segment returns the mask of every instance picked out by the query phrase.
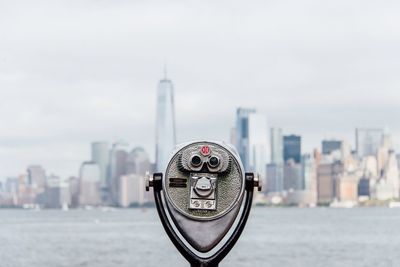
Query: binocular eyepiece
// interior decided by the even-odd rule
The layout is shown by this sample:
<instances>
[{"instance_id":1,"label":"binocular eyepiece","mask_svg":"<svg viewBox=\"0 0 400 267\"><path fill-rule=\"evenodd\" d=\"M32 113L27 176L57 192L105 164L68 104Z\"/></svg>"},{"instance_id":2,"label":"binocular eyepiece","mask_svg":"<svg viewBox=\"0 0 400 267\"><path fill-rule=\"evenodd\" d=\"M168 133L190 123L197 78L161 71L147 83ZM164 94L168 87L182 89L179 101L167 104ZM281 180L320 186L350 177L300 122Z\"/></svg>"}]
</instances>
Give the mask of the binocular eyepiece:
<instances>
[{"instance_id":1,"label":"binocular eyepiece","mask_svg":"<svg viewBox=\"0 0 400 267\"><path fill-rule=\"evenodd\" d=\"M153 187L157 210L162 223L168 235L174 244L186 259L194 266L217 266L237 241L245 225L251 206L254 187L261 188L258 178L251 173L245 173L238 154L233 146L220 142L199 141L180 145L174 151L163 173L155 173L152 177L148 177L146 189Z\"/></svg>"}]
</instances>

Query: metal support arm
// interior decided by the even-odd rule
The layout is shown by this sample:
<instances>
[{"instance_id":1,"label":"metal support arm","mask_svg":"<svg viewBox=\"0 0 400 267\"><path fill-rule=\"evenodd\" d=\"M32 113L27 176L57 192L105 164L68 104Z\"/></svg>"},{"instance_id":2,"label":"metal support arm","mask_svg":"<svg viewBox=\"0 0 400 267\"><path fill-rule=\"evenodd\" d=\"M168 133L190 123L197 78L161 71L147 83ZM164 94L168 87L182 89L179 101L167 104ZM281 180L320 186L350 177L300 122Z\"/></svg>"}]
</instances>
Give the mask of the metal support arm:
<instances>
[{"instance_id":1,"label":"metal support arm","mask_svg":"<svg viewBox=\"0 0 400 267\"><path fill-rule=\"evenodd\" d=\"M254 187L258 187L259 191L261 188L257 178L255 179L253 173L245 173L245 198L244 209L234 231L230 237L218 251L213 256L205 258L200 257L190 250L179 237L175 232L169 220L163 205L161 193L162 189L162 183L163 173L155 173L151 182L150 187L152 186L154 191L154 195L157 211L163 226L169 237L178 250L190 264L193 267L218 267L218 265L234 246L239 238L244 228L248 218L252 204L252 202Z\"/></svg>"}]
</instances>

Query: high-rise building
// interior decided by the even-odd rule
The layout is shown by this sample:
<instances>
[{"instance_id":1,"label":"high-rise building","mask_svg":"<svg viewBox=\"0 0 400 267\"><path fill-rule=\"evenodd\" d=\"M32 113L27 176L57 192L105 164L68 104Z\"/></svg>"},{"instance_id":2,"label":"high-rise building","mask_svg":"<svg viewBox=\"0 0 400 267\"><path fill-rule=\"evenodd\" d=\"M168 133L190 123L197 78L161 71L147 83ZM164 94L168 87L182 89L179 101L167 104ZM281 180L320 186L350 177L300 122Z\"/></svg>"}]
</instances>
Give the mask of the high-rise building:
<instances>
[{"instance_id":1,"label":"high-rise building","mask_svg":"<svg viewBox=\"0 0 400 267\"><path fill-rule=\"evenodd\" d=\"M323 140L322 143L322 154L324 155L328 155L332 153L334 151L340 151L342 147L342 141L336 140Z\"/></svg>"},{"instance_id":2,"label":"high-rise building","mask_svg":"<svg viewBox=\"0 0 400 267\"><path fill-rule=\"evenodd\" d=\"M336 198L340 201L345 202L349 201L352 202L356 202L358 199L358 189L359 181L358 177L354 174L351 174L345 173L340 175L339 175L336 180Z\"/></svg>"},{"instance_id":3,"label":"high-rise building","mask_svg":"<svg viewBox=\"0 0 400 267\"><path fill-rule=\"evenodd\" d=\"M98 205L101 203L100 188L100 169L97 163L93 162L85 162L81 164L80 173L79 200L80 205Z\"/></svg>"},{"instance_id":4,"label":"high-rise building","mask_svg":"<svg viewBox=\"0 0 400 267\"><path fill-rule=\"evenodd\" d=\"M284 189L293 191L294 190L303 190L303 183L304 185L302 173L302 168L301 164L295 163L293 159L290 159L285 163L284 168Z\"/></svg>"},{"instance_id":5,"label":"high-rise building","mask_svg":"<svg viewBox=\"0 0 400 267\"><path fill-rule=\"evenodd\" d=\"M99 167L100 171L100 184L101 188L106 188L108 185L108 173L109 157L110 155L109 150L109 146L108 142L93 142L91 145L91 161L96 163Z\"/></svg>"},{"instance_id":6,"label":"high-rise building","mask_svg":"<svg viewBox=\"0 0 400 267\"><path fill-rule=\"evenodd\" d=\"M376 156L378 150L382 143L384 135L384 130L379 128L356 128L355 135L356 150L357 152L358 157L361 158L368 156Z\"/></svg>"},{"instance_id":7,"label":"high-rise building","mask_svg":"<svg viewBox=\"0 0 400 267\"><path fill-rule=\"evenodd\" d=\"M51 175L48 179L48 181L45 194L46 196L45 207L47 208L51 208L55 209L64 208L70 206L71 201L71 197L69 189L69 185L67 182L63 181L57 176Z\"/></svg>"},{"instance_id":8,"label":"high-rise building","mask_svg":"<svg viewBox=\"0 0 400 267\"><path fill-rule=\"evenodd\" d=\"M267 172L266 176L267 176L267 184L262 186L264 187L266 192L270 193L271 192L282 192L283 190L283 165L281 164L279 165L275 163L269 163L266 168Z\"/></svg>"},{"instance_id":9,"label":"high-rise building","mask_svg":"<svg viewBox=\"0 0 400 267\"><path fill-rule=\"evenodd\" d=\"M282 129L280 128L271 128L270 135L271 155L271 163L282 163L284 162L283 151L283 140Z\"/></svg>"},{"instance_id":10,"label":"high-rise building","mask_svg":"<svg viewBox=\"0 0 400 267\"><path fill-rule=\"evenodd\" d=\"M174 90L172 81L166 77L160 81L157 90L157 107L156 130L156 171L163 171L166 166L167 162L172 151L176 144L175 112L174 103Z\"/></svg>"},{"instance_id":11,"label":"high-rise building","mask_svg":"<svg viewBox=\"0 0 400 267\"><path fill-rule=\"evenodd\" d=\"M389 153L388 160L383 172L383 179L384 177L386 183L391 190L391 198L398 199L400 196L400 179L398 165L396 157L394 152L392 151L390 152Z\"/></svg>"},{"instance_id":12,"label":"high-rise building","mask_svg":"<svg viewBox=\"0 0 400 267\"><path fill-rule=\"evenodd\" d=\"M270 133L270 139L271 163L267 165L267 177L266 192L279 192L283 191L284 165L283 158L283 141L282 130L279 128L271 128Z\"/></svg>"},{"instance_id":13,"label":"high-rise building","mask_svg":"<svg viewBox=\"0 0 400 267\"><path fill-rule=\"evenodd\" d=\"M119 176L127 174L127 167L128 149L129 147L127 143L121 142L117 142L112 145L110 152L109 176L110 177L109 182L109 196L112 204L117 204L118 202L119 180Z\"/></svg>"},{"instance_id":14,"label":"high-rise building","mask_svg":"<svg viewBox=\"0 0 400 267\"><path fill-rule=\"evenodd\" d=\"M344 169L343 163L338 161L334 162L322 162L318 165L317 170L317 193L318 203L323 204L328 204L332 202L336 196L336 183L339 175L343 174L343 167Z\"/></svg>"},{"instance_id":15,"label":"high-rise building","mask_svg":"<svg viewBox=\"0 0 400 267\"><path fill-rule=\"evenodd\" d=\"M32 165L27 168L28 180L27 184L31 187L44 190L44 189L46 185L46 175L45 171L41 166L37 165Z\"/></svg>"},{"instance_id":16,"label":"high-rise building","mask_svg":"<svg viewBox=\"0 0 400 267\"><path fill-rule=\"evenodd\" d=\"M125 175L120 176L119 200L118 202L119 206L126 207L133 206L131 205L138 206L143 205L146 201L145 192L144 187L145 189L145 181L144 177L136 174L131 174Z\"/></svg>"},{"instance_id":17,"label":"high-rise building","mask_svg":"<svg viewBox=\"0 0 400 267\"><path fill-rule=\"evenodd\" d=\"M283 146L284 160L286 163L289 159L293 159L295 163L300 163L301 161L301 137L296 135L290 135L288 136L284 136L283 139Z\"/></svg>"},{"instance_id":18,"label":"high-rise building","mask_svg":"<svg viewBox=\"0 0 400 267\"><path fill-rule=\"evenodd\" d=\"M254 109L238 108L236 112L236 147L240 156L243 165L246 170L249 170L249 134L249 114L253 114L257 111Z\"/></svg>"},{"instance_id":19,"label":"high-rise building","mask_svg":"<svg viewBox=\"0 0 400 267\"><path fill-rule=\"evenodd\" d=\"M143 176L147 173L145 172L151 172L152 168L148 153L141 147L135 147L129 154L127 158L127 161L126 174L135 174Z\"/></svg>"},{"instance_id":20,"label":"high-rise building","mask_svg":"<svg viewBox=\"0 0 400 267\"><path fill-rule=\"evenodd\" d=\"M264 180L265 180L267 159L268 141L268 133L267 124L265 116L257 112L253 109L238 108L236 114L236 146L244 167L248 171L258 172Z\"/></svg>"},{"instance_id":21,"label":"high-rise building","mask_svg":"<svg viewBox=\"0 0 400 267\"><path fill-rule=\"evenodd\" d=\"M304 190L311 191L316 191L316 165L312 158L310 154L306 154L302 156L301 166L302 164L302 186Z\"/></svg>"},{"instance_id":22,"label":"high-rise building","mask_svg":"<svg viewBox=\"0 0 400 267\"><path fill-rule=\"evenodd\" d=\"M370 196L370 179L366 178L367 177L363 177L359 180L358 185L358 197L365 198L367 198L367 200Z\"/></svg>"},{"instance_id":23,"label":"high-rise building","mask_svg":"<svg viewBox=\"0 0 400 267\"><path fill-rule=\"evenodd\" d=\"M75 208L79 206L80 188L80 179L77 177L71 176L73 177L69 177L68 181L70 194L71 202L71 207Z\"/></svg>"}]
</instances>

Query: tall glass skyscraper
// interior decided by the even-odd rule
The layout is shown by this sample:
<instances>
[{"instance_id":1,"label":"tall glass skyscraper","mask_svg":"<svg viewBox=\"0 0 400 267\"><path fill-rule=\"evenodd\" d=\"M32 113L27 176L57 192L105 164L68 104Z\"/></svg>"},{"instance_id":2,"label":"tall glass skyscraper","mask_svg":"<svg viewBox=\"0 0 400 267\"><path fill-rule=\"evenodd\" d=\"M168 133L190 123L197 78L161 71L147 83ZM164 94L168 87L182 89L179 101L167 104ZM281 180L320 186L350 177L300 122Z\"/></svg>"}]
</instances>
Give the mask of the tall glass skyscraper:
<instances>
[{"instance_id":1,"label":"tall glass skyscraper","mask_svg":"<svg viewBox=\"0 0 400 267\"><path fill-rule=\"evenodd\" d=\"M175 121L174 98L173 86L172 81L166 78L160 80L157 90L157 107L156 130L156 171L163 171L166 166L169 156L176 143Z\"/></svg>"},{"instance_id":2,"label":"tall glass skyscraper","mask_svg":"<svg viewBox=\"0 0 400 267\"><path fill-rule=\"evenodd\" d=\"M258 113L253 109L238 108L236 115L236 145L243 164L246 171L251 171L259 173L262 177L266 177L267 152L268 148L268 132L266 119L264 115Z\"/></svg>"},{"instance_id":3,"label":"tall glass skyscraper","mask_svg":"<svg viewBox=\"0 0 400 267\"><path fill-rule=\"evenodd\" d=\"M284 160L286 163L289 159L293 159L295 163L300 163L301 161L301 137L296 135L290 135L288 136L284 136L283 140L284 152Z\"/></svg>"},{"instance_id":4,"label":"tall glass skyscraper","mask_svg":"<svg viewBox=\"0 0 400 267\"><path fill-rule=\"evenodd\" d=\"M281 164L284 162L283 151L283 140L282 129L280 128L271 128L270 131L270 136L271 156L271 163Z\"/></svg>"},{"instance_id":5,"label":"tall glass skyscraper","mask_svg":"<svg viewBox=\"0 0 400 267\"><path fill-rule=\"evenodd\" d=\"M121 141L113 144L110 153L109 176L109 191L112 203L118 203L118 191L120 186L119 181L120 176L126 174L126 169L128 153L129 144Z\"/></svg>"},{"instance_id":6,"label":"tall glass skyscraper","mask_svg":"<svg viewBox=\"0 0 400 267\"><path fill-rule=\"evenodd\" d=\"M356 128L355 136L356 138L355 142L356 144L356 148L357 154L360 158L368 156L376 156L378 150L382 143L384 135L384 130L379 128Z\"/></svg>"},{"instance_id":7,"label":"tall glass skyscraper","mask_svg":"<svg viewBox=\"0 0 400 267\"><path fill-rule=\"evenodd\" d=\"M96 162L99 167L100 171L100 184L101 188L103 188L107 187L108 180L108 176L109 152L109 144L106 142L93 142L91 145L91 158L92 162Z\"/></svg>"},{"instance_id":8,"label":"tall glass skyscraper","mask_svg":"<svg viewBox=\"0 0 400 267\"><path fill-rule=\"evenodd\" d=\"M270 164L267 165L267 185L266 190L269 192L279 192L283 191L284 168L283 151L283 137L281 128L271 128L270 133L270 141L271 159Z\"/></svg>"}]
</instances>

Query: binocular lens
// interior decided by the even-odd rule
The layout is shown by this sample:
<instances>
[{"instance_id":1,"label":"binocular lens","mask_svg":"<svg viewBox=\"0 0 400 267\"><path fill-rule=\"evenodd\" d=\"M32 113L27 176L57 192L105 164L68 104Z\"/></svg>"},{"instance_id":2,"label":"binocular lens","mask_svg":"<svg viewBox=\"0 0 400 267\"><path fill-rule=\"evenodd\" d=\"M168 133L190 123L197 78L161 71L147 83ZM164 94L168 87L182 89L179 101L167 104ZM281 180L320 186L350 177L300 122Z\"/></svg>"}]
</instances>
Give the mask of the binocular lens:
<instances>
[{"instance_id":1,"label":"binocular lens","mask_svg":"<svg viewBox=\"0 0 400 267\"><path fill-rule=\"evenodd\" d=\"M220 162L219 160L220 159L214 156L212 156L209 160L209 165L214 168L218 166Z\"/></svg>"},{"instance_id":2,"label":"binocular lens","mask_svg":"<svg viewBox=\"0 0 400 267\"><path fill-rule=\"evenodd\" d=\"M194 166L198 166L200 165L202 161L200 157L196 155L194 155L191 159L191 164Z\"/></svg>"}]
</instances>

